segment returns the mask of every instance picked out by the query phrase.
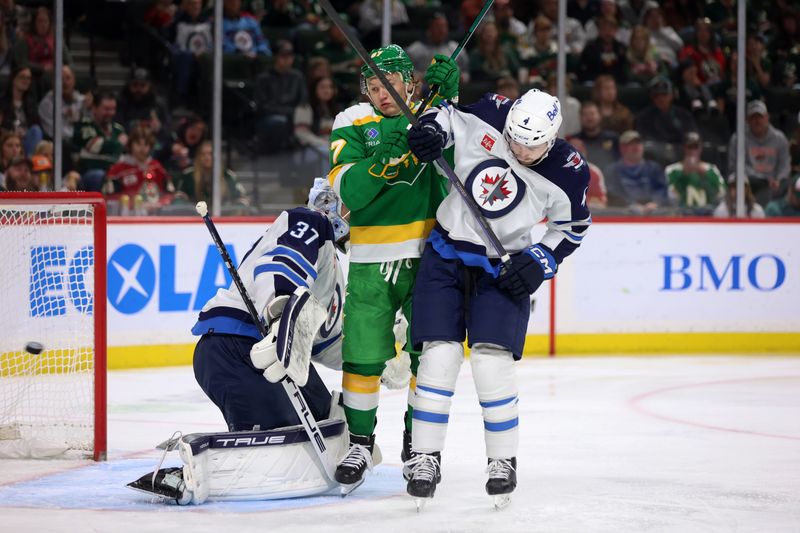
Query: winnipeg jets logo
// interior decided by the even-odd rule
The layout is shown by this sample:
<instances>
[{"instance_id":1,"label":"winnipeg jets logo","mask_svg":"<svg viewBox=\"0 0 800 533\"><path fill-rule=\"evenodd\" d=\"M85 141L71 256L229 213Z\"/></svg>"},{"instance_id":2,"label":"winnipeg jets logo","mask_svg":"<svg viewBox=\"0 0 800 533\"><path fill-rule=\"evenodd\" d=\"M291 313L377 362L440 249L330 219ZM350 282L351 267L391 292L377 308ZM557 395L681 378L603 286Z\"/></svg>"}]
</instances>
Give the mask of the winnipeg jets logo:
<instances>
[{"instance_id":1,"label":"winnipeg jets logo","mask_svg":"<svg viewBox=\"0 0 800 533\"><path fill-rule=\"evenodd\" d=\"M488 218L499 218L511 212L521 201L525 195L526 186L524 181L512 171L507 162L501 159L491 159L480 163L470 172L465 181L465 187L470 193L484 216Z\"/></svg>"},{"instance_id":2,"label":"winnipeg jets logo","mask_svg":"<svg viewBox=\"0 0 800 533\"><path fill-rule=\"evenodd\" d=\"M495 202L504 200L510 196L511 192L507 187L508 180L504 177L498 174L493 177L487 174L485 174L481 182L481 187L483 191L480 197L484 200L482 205L494 206Z\"/></svg>"},{"instance_id":3,"label":"winnipeg jets logo","mask_svg":"<svg viewBox=\"0 0 800 533\"><path fill-rule=\"evenodd\" d=\"M577 151L572 151L567 157L566 163L563 166L563 168L571 168L576 171L582 167L586 163L581 156Z\"/></svg>"},{"instance_id":4,"label":"winnipeg jets logo","mask_svg":"<svg viewBox=\"0 0 800 533\"><path fill-rule=\"evenodd\" d=\"M337 284L328 306L328 316L324 324L320 328L320 334L323 339L329 337L341 314L342 302L341 290L338 284Z\"/></svg>"}]
</instances>

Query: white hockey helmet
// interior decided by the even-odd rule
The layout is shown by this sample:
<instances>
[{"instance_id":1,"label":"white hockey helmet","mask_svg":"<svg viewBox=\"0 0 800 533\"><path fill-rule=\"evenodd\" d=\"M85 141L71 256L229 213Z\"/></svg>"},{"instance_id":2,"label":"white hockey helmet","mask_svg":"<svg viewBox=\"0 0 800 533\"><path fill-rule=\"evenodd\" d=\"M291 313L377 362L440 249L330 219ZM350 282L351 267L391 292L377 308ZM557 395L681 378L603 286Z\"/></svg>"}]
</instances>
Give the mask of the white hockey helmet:
<instances>
[{"instance_id":1,"label":"white hockey helmet","mask_svg":"<svg viewBox=\"0 0 800 533\"><path fill-rule=\"evenodd\" d=\"M503 133L513 150L515 142L522 149L535 149L538 154L544 144L545 150L535 161L520 161L527 165L534 164L544 159L555 141L563 119L558 98L537 89L531 89L521 96L512 106L507 116Z\"/></svg>"},{"instance_id":2,"label":"white hockey helmet","mask_svg":"<svg viewBox=\"0 0 800 533\"><path fill-rule=\"evenodd\" d=\"M323 177L318 177L314 179L314 183L309 192L308 203L308 207L323 213L330 221L333 227L335 242L340 244L347 240L349 233L349 224L341 214L341 203L340 199L334 190L329 184L327 179Z\"/></svg>"}]
</instances>

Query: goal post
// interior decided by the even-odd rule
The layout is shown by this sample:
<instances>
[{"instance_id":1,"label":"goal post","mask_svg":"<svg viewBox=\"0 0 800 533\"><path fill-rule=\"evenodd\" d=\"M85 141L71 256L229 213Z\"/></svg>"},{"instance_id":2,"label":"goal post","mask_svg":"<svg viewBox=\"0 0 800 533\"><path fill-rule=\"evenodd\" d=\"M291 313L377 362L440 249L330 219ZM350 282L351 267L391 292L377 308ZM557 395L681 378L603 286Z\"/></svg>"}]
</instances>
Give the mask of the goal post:
<instances>
[{"instance_id":1,"label":"goal post","mask_svg":"<svg viewBox=\"0 0 800 533\"><path fill-rule=\"evenodd\" d=\"M0 457L31 458L53 457L106 459L106 204L100 193L0 193L0 321L3 325L0 335Z\"/></svg>"}]
</instances>

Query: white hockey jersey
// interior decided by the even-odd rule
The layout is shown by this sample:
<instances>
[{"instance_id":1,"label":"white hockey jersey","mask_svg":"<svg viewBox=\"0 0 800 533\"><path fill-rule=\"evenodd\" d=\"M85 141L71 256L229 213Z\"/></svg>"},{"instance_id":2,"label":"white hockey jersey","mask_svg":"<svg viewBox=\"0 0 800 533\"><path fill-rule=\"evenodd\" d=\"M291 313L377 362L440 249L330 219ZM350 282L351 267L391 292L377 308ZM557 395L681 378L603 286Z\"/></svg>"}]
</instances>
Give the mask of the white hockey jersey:
<instances>
[{"instance_id":1,"label":"white hockey jersey","mask_svg":"<svg viewBox=\"0 0 800 533\"><path fill-rule=\"evenodd\" d=\"M307 287L317 300L328 307L328 317L315 336L311 360L335 369L341 369L342 313L344 278L334 245L334 234L329 220L321 213L301 207L284 211L248 251L237 269L240 277L262 320L268 303L277 296L292 294L298 286ZM193 335L214 334L228 334L252 337L258 340L262 338L258 328L251 318L237 289L233 283L229 288L219 290L204 306L192 331Z\"/></svg>"},{"instance_id":2,"label":"white hockey jersey","mask_svg":"<svg viewBox=\"0 0 800 533\"><path fill-rule=\"evenodd\" d=\"M558 138L544 161L530 167L519 164L502 133L505 122L513 101L499 95L488 93L479 101L468 106L444 105L427 113L437 113L436 119L447 135L445 147L454 146L455 172L473 198L498 239L509 253L517 253L533 245L531 231L534 225L547 217L547 230L539 244L545 246L559 263L579 246L592 219L586 204L589 176L588 166L577 151L564 140ZM479 266L496 275L498 271L497 262L498 254L489 244L459 194L452 190L437 210L437 226L429 238L436 250L444 257L461 259L466 265Z\"/></svg>"}]
</instances>

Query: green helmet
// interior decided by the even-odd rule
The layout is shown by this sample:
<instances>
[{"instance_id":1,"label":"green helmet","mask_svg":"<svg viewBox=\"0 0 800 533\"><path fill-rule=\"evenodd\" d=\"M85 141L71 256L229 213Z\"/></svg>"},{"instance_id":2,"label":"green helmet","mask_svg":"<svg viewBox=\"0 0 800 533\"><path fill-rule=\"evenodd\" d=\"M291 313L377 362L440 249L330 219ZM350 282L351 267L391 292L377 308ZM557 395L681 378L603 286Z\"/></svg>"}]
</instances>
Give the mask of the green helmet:
<instances>
[{"instance_id":1,"label":"green helmet","mask_svg":"<svg viewBox=\"0 0 800 533\"><path fill-rule=\"evenodd\" d=\"M392 44L387 46L375 49L370 54L370 56L381 71L387 73L397 72L401 74L405 82L413 81L414 66L411 60L403 48L396 44ZM362 93L367 94L366 80L371 77L376 76L368 64L364 64L361 69L361 87Z\"/></svg>"}]
</instances>

